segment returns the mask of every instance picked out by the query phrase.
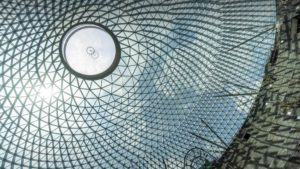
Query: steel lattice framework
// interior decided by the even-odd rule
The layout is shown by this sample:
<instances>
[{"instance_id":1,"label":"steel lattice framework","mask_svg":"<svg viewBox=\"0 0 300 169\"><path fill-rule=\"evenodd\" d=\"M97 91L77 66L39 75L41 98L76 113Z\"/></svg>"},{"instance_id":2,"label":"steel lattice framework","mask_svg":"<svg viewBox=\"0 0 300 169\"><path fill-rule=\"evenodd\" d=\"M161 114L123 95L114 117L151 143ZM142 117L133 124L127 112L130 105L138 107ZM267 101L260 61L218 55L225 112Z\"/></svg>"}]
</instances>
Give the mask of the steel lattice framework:
<instances>
[{"instance_id":1,"label":"steel lattice framework","mask_svg":"<svg viewBox=\"0 0 300 169\"><path fill-rule=\"evenodd\" d=\"M0 168L136 168L195 168L220 157L245 120L261 83L267 58L274 42L275 0L158 0L114 1L96 0L34 0L1 0L0 6ZM120 43L121 51L121 60L114 72L105 78L96 80L85 80L70 73L61 62L59 45L65 31L77 23L93 22L102 24L112 31Z\"/></svg>"}]
</instances>

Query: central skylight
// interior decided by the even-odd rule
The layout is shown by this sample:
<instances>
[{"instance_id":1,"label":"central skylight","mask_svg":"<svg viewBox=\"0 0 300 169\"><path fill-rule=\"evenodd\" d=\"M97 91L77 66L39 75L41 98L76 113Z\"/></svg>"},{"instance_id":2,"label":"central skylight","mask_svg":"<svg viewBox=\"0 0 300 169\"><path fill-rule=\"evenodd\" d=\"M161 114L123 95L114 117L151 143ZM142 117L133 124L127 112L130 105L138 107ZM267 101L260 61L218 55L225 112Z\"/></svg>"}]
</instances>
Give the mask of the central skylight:
<instances>
[{"instance_id":1,"label":"central skylight","mask_svg":"<svg viewBox=\"0 0 300 169\"><path fill-rule=\"evenodd\" d=\"M99 24L85 23L74 26L66 32L62 41L61 48L61 53L62 59L66 67L74 74L83 78L91 79L95 79L102 78L106 76L112 72L116 67L119 62L120 58L120 48L117 39L113 34L113 33L103 26Z\"/></svg>"}]
</instances>

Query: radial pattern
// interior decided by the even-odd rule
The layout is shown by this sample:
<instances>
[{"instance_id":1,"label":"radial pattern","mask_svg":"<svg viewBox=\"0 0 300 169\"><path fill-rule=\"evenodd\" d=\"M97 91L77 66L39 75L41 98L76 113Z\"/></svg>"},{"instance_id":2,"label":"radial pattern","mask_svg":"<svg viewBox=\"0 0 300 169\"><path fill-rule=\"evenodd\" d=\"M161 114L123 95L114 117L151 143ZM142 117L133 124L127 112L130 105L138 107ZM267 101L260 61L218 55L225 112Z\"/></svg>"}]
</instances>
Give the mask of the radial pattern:
<instances>
[{"instance_id":1,"label":"radial pattern","mask_svg":"<svg viewBox=\"0 0 300 169\"><path fill-rule=\"evenodd\" d=\"M34 0L1 0L0 6L0 168L136 168L191 168L203 165L206 160L210 161L219 157L243 124L262 79L265 64L272 46L274 37L275 7L275 0L133 0ZM98 80L85 80L71 73L62 63L59 46L65 32L75 25L89 22L99 23L110 29L120 42L121 52L121 59L118 66L110 75Z\"/></svg>"}]
</instances>

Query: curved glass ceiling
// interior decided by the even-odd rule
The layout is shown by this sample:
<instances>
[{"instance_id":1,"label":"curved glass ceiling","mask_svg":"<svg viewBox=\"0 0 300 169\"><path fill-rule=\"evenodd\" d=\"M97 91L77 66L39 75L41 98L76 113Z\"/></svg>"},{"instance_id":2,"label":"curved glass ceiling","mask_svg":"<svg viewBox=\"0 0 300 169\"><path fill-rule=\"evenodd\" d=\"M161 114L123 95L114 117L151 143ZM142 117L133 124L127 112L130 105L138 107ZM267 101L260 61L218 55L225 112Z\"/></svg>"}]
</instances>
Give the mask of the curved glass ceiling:
<instances>
[{"instance_id":1,"label":"curved glass ceiling","mask_svg":"<svg viewBox=\"0 0 300 169\"><path fill-rule=\"evenodd\" d=\"M0 168L93 168L199 168L204 162L219 158L243 123L249 112L264 73L264 67L274 41L275 7L275 0L245 0L241 1L231 0L144 0L132 1L66 0L62 1L44 0L29 1L25 0L2 0L0 6ZM78 23L98 23L107 27L119 39L121 50L121 57L118 67L109 75L102 79L88 80L73 75L64 65L61 60L59 45L65 32Z\"/></svg>"}]
</instances>

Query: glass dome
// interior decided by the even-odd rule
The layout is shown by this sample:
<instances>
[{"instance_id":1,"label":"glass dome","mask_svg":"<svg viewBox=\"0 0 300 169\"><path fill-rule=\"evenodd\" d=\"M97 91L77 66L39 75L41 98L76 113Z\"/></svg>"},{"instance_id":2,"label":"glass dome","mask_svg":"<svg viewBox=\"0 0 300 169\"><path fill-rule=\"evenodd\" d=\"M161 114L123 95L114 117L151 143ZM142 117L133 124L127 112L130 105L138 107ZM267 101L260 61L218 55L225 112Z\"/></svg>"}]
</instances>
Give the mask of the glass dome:
<instances>
[{"instance_id":1,"label":"glass dome","mask_svg":"<svg viewBox=\"0 0 300 169\"><path fill-rule=\"evenodd\" d=\"M50 0L36 1L13 0L0 2L0 62L0 164L1 168L137 168L195 168L220 157L245 121L262 80L265 65L274 41L275 7L275 0L238 1L234 0L155 0L123 1L76 0L54 1ZM85 79L71 72L63 62L60 44L66 32L76 25L90 22L101 24L113 33L120 47L120 60L117 66L103 78Z\"/></svg>"}]
</instances>

